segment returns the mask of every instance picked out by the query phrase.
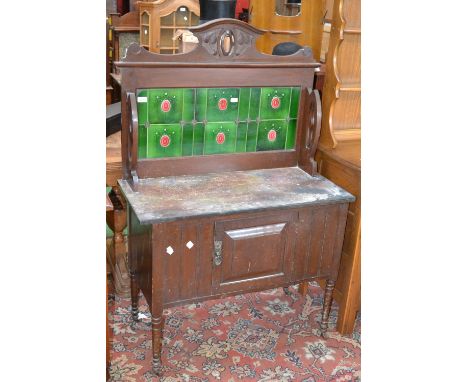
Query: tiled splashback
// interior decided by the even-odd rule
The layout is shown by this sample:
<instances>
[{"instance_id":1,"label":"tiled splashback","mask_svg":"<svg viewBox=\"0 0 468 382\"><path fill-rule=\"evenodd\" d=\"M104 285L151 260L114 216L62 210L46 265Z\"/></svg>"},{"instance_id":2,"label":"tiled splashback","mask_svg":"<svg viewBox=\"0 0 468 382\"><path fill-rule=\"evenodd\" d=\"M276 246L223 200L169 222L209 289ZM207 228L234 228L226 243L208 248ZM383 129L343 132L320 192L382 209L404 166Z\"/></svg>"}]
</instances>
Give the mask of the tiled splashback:
<instances>
[{"instance_id":1,"label":"tiled splashback","mask_svg":"<svg viewBox=\"0 0 468 382\"><path fill-rule=\"evenodd\" d=\"M156 158L180 156L208 155L213 154L293 149L295 146L297 118L300 94L300 87L257 87L255 88L192 88L140 89L137 93L139 128L139 158Z\"/></svg>"}]
</instances>

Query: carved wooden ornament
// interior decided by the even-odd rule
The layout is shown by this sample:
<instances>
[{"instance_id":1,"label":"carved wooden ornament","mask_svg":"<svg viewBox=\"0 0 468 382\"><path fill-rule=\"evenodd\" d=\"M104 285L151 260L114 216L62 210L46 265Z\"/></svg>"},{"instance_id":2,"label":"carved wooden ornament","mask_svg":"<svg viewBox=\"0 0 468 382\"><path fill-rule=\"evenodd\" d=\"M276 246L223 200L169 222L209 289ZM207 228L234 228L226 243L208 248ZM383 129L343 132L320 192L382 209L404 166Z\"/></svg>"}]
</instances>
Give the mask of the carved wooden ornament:
<instances>
[{"instance_id":1,"label":"carved wooden ornament","mask_svg":"<svg viewBox=\"0 0 468 382\"><path fill-rule=\"evenodd\" d=\"M256 39L261 36L264 32L244 22L233 19L217 19L189 29L198 39L199 43L195 49L186 53L167 55L150 52L134 42L128 48L125 57L118 63L118 67L137 66L132 64L138 62L140 67L142 62L154 62L154 66L160 66L164 63L173 63L177 66L195 66L194 62L199 61L200 65L212 62L221 63L239 63L243 61L249 62L252 66L252 62L276 64L273 66L283 66L287 63L296 65L302 63L304 67L316 67L320 65L312 59L312 51L308 46L289 56L274 56L258 52L255 46Z\"/></svg>"}]
</instances>

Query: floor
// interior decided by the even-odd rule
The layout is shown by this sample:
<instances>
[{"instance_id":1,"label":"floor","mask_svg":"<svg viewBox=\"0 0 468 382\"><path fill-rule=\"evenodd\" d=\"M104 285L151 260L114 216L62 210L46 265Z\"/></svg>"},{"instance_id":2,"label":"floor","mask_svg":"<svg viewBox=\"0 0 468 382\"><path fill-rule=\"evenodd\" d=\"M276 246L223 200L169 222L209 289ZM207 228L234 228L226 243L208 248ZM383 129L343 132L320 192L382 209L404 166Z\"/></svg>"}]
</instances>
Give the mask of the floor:
<instances>
[{"instance_id":1,"label":"floor","mask_svg":"<svg viewBox=\"0 0 468 382\"><path fill-rule=\"evenodd\" d=\"M133 325L130 310L130 299L109 295L109 312L112 337L110 374L112 381L138 382L157 381L173 382L180 381L252 381L271 382L275 381L330 382L360 381L360 318L357 317L354 332L349 336L342 336L334 330L337 316L337 305L333 304L328 338L324 339L317 336L323 293L317 283L310 283L307 296L303 297L298 293L296 287L291 287L285 292L282 288L247 294L164 310L165 323L162 356L164 371L163 378L154 377L151 371L151 329L148 307L144 298L140 294L139 307L141 320Z\"/></svg>"}]
</instances>

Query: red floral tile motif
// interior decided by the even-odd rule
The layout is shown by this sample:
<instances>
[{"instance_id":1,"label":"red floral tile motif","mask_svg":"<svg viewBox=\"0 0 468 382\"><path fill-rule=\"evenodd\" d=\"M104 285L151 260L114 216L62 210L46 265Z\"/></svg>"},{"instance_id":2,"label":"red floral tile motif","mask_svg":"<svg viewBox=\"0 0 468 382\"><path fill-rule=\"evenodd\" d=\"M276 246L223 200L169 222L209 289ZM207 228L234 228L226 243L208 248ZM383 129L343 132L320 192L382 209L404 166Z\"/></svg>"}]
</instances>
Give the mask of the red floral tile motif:
<instances>
[{"instance_id":1,"label":"red floral tile motif","mask_svg":"<svg viewBox=\"0 0 468 382\"><path fill-rule=\"evenodd\" d=\"M275 130L271 129L268 133L267 137L270 142L274 142L276 140L277 134Z\"/></svg>"},{"instance_id":2,"label":"red floral tile motif","mask_svg":"<svg viewBox=\"0 0 468 382\"><path fill-rule=\"evenodd\" d=\"M227 104L227 99L225 98L220 98L218 102L218 109L222 111L226 110L227 108L228 102Z\"/></svg>"},{"instance_id":3,"label":"red floral tile motif","mask_svg":"<svg viewBox=\"0 0 468 382\"><path fill-rule=\"evenodd\" d=\"M140 322L133 323L131 318L130 299L115 297L115 301L110 301L110 324L112 332L111 363L110 372L112 382L147 382L151 381L172 382L178 381L201 382L215 381L306 382L360 382L360 318L356 320L355 330L351 336L343 336L334 330L337 317L337 304L332 305L329 335L325 338L318 336L318 332L323 294L318 284L314 283L309 286L308 294L303 298L293 286L285 290L279 288L263 292L246 294L168 309L164 310L163 346L162 350L163 378L155 377L151 370L151 321L146 302L141 293L139 299Z\"/></svg>"},{"instance_id":4,"label":"red floral tile motif","mask_svg":"<svg viewBox=\"0 0 468 382\"><path fill-rule=\"evenodd\" d=\"M219 132L216 136L216 142L219 144L223 144L225 141L225 134L223 132Z\"/></svg>"},{"instance_id":5,"label":"red floral tile motif","mask_svg":"<svg viewBox=\"0 0 468 382\"><path fill-rule=\"evenodd\" d=\"M165 148L169 146L171 141L170 137L166 134L165 134L161 136L160 141L160 145Z\"/></svg>"},{"instance_id":6,"label":"red floral tile motif","mask_svg":"<svg viewBox=\"0 0 468 382\"><path fill-rule=\"evenodd\" d=\"M271 101L271 105L273 109L278 109L280 106L281 102L279 97L275 96L274 96Z\"/></svg>"},{"instance_id":7,"label":"red floral tile motif","mask_svg":"<svg viewBox=\"0 0 468 382\"><path fill-rule=\"evenodd\" d=\"M171 109L171 103L170 101L166 99L161 102L161 110L164 112L169 112Z\"/></svg>"}]
</instances>

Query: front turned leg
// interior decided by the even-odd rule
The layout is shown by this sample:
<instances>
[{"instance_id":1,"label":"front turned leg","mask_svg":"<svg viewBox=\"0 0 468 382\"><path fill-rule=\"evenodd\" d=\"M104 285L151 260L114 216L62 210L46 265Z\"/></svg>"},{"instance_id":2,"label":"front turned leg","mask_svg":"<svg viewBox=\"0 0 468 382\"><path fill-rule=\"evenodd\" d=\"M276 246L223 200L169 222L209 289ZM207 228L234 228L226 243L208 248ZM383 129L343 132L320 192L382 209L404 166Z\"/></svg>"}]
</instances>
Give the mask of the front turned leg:
<instances>
[{"instance_id":1,"label":"front turned leg","mask_svg":"<svg viewBox=\"0 0 468 382\"><path fill-rule=\"evenodd\" d=\"M162 372L161 352L162 340L163 319L162 316L157 317L152 317L152 340L153 356L152 363L153 371L156 375L161 376Z\"/></svg>"},{"instance_id":2,"label":"front turned leg","mask_svg":"<svg viewBox=\"0 0 468 382\"><path fill-rule=\"evenodd\" d=\"M138 320L138 289L135 272L131 272L130 275L131 298L131 310L133 319L136 323Z\"/></svg>"},{"instance_id":3,"label":"front turned leg","mask_svg":"<svg viewBox=\"0 0 468 382\"><path fill-rule=\"evenodd\" d=\"M322 337L324 337L326 332L327 332L329 315L331 308L333 290L335 285L335 281L333 280L327 280L325 289L323 307L322 312L322 316L320 324L320 328L319 332Z\"/></svg>"}]
</instances>

